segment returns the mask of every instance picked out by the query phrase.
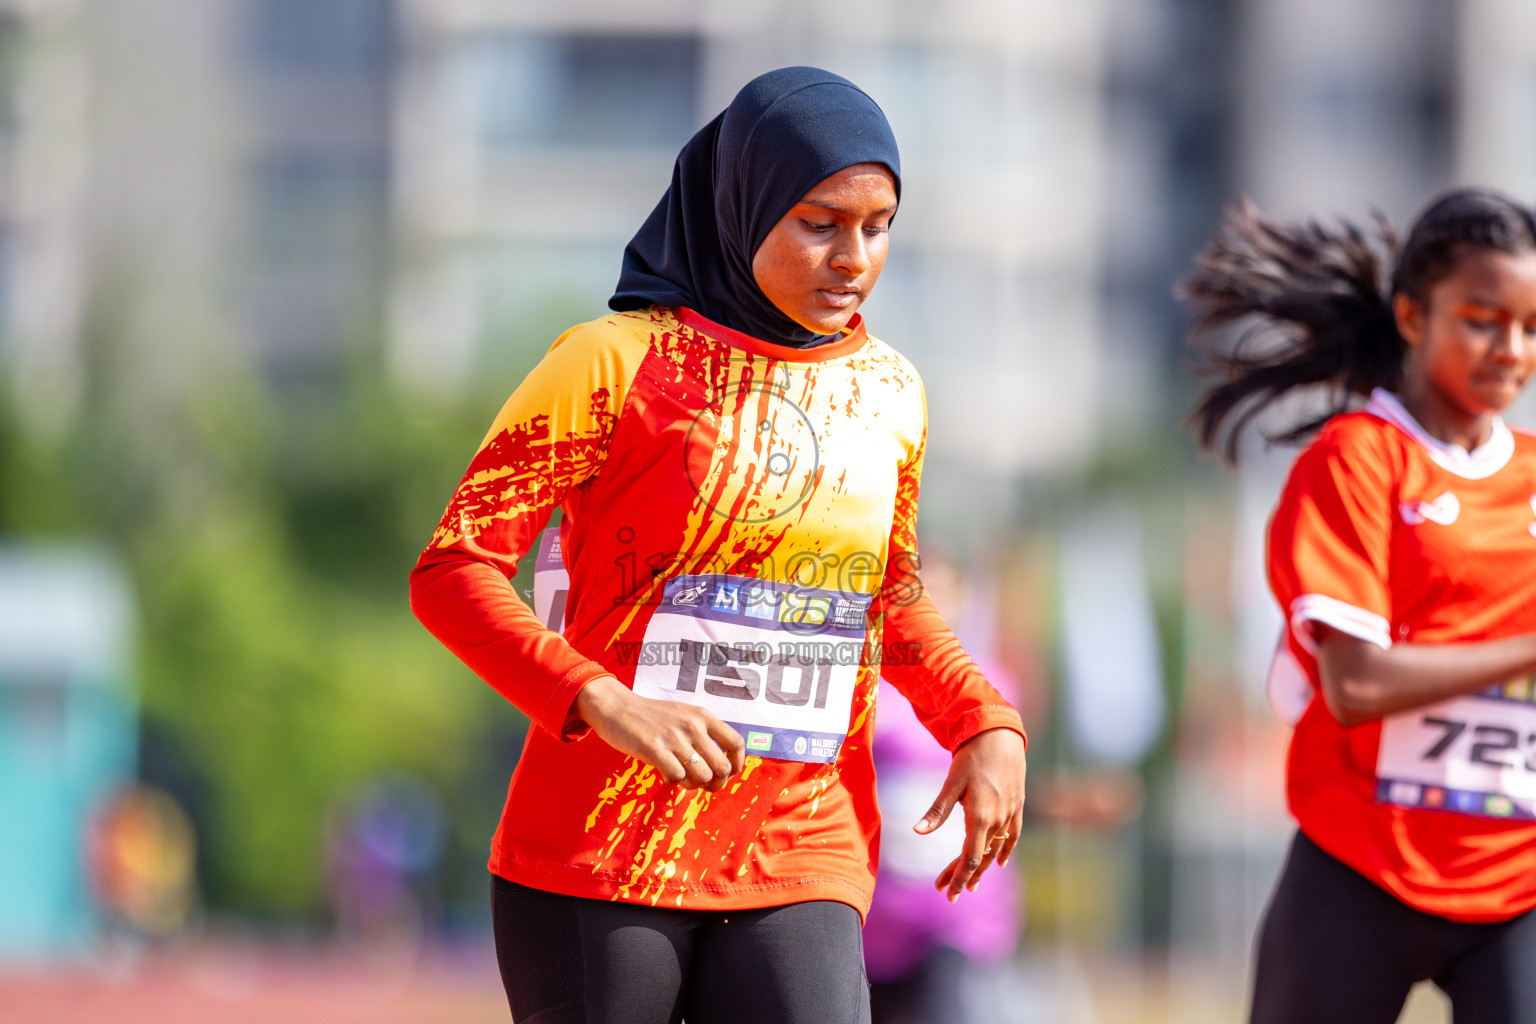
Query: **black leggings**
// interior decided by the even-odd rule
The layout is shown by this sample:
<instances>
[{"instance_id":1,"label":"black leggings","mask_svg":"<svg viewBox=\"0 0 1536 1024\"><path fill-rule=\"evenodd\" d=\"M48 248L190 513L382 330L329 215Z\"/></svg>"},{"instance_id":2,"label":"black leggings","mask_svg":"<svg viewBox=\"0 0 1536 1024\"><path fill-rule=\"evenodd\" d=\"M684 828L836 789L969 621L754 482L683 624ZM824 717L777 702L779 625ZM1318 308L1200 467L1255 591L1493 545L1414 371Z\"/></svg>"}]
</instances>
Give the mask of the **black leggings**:
<instances>
[{"instance_id":1,"label":"black leggings","mask_svg":"<svg viewBox=\"0 0 1536 1024\"><path fill-rule=\"evenodd\" d=\"M1317 847L1310 839L1298 832L1259 932L1251 1024L1394 1024L1413 984L1430 979L1450 997L1456 1024L1528 1024L1536 1020L1536 910L1504 923L1465 924L1416 910Z\"/></svg>"},{"instance_id":2,"label":"black leggings","mask_svg":"<svg viewBox=\"0 0 1536 1024\"><path fill-rule=\"evenodd\" d=\"M864 974L860 916L850 905L820 900L764 909L722 912L689 911L566 896L529 888L492 876L491 901L498 963L514 1021L544 1024L677 1024L684 1019L691 1024L867 1024L870 1019L868 987Z\"/></svg>"}]
</instances>

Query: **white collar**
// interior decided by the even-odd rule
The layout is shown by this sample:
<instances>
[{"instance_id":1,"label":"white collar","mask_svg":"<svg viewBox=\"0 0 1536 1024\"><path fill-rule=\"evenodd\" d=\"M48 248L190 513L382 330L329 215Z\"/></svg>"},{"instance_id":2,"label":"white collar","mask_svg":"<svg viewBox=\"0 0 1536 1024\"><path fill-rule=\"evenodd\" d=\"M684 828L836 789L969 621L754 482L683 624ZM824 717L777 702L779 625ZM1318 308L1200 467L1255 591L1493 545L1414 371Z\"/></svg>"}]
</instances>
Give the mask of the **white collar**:
<instances>
[{"instance_id":1,"label":"white collar","mask_svg":"<svg viewBox=\"0 0 1536 1024\"><path fill-rule=\"evenodd\" d=\"M1430 435L1406 409L1397 396L1381 388L1375 388L1363 410L1397 427L1424 447L1434 462L1446 470L1467 479L1481 479L1489 477L1504 467L1514 454L1514 437L1499 416L1494 416L1490 438L1471 452L1460 446L1443 441Z\"/></svg>"}]
</instances>

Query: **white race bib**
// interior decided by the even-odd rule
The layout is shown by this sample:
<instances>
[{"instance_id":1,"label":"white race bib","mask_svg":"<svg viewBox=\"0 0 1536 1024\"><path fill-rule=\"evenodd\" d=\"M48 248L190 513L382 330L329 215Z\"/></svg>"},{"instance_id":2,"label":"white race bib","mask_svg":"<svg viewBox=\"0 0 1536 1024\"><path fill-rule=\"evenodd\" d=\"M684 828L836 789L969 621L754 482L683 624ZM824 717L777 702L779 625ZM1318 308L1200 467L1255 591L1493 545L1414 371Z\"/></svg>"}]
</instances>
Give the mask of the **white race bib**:
<instances>
[{"instance_id":1,"label":"white race bib","mask_svg":"<svg viewBox=\"0 0 1536 1024\"><path fill-rule=\"evenodd\" d=\"M784 760L825 763L835 760L850 724L855 683L863 652L871 595L814 589L725 575L678 576L668 581L642 642L619 651L620 659L636 666L634 691L646 697L686 702L710 710L744 736L749 754ZM560 550L558 528L548 528L541 535L534 576L534 611L550 629L563 630L569 579Z\"/></svg>"},{"instance_id":2,"label":"white race bib","mask_svg":"<svg viewBox=\"0 0 1536 1024\"><path fill-rule=\"evenodd\" d=\"M538 550L534 566L534 612L548 628L556 632L563 632L566 622L566 607L569 588L569 575L563 561L559 528L551 527L541 532Z\"/></svg>"},{"instance_id":3,"label":"white race bib","mask_svg":"<svg viewBox=\"0 0 1536 1024\"><path fill-rule=\"evenodd\" d=\"M679 701L707 708L744 736L748 753L783 760L826 763L835 760L849 728L856 680L863 653L866 618L872 595L821 590L726 575L678 576L668 581L635 659L634 692L650 698Z\"/></svg>"},{"instance_id":4,"label":"white race bib","mask_svg":"<svg viewBox=\"0 0 1536 1024\"><path fill-rule=\"evenodd\" d=\"M1376 801L1409 807L1440 810L1478 816L1529 819L1536 818L1536 693L1529 680L1521 679L1481 692L1384 718L1377 764Z\"/></svg>"}]
</instances>

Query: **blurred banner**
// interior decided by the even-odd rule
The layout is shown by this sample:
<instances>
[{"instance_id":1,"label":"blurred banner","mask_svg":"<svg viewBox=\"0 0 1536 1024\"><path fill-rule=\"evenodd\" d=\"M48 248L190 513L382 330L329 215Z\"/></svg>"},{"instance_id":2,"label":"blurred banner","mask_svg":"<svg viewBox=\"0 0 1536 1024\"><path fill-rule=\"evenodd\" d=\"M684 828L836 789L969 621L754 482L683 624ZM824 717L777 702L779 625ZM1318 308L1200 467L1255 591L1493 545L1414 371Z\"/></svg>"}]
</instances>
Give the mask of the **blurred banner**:
<instances>
[{"instance_id":1,"label":"blurred banner","mask_svg":"<svg viewBox=\"0 0 1536 1024\"><path fill-rule=\"evenodd\" d=\"M43 959L86 952L95 935L98 918L87 881L85 855L89 820L99 805L134 773L136 750L135 698L129 679L130 641L134 618L129 586L115 562L94 550L41 546L0 549L0 959Z\"/></svg>"},{"instance_id":2,"label":"blurred banner","mask_svg":"<svg viewBox=\"0 0 1536 1024\"><path fill-rule=\"evenodd\" d=\"M1060 586L1062 645L1071 736L1076 751L1086 759L1112 765L1135 766L1146 756L1161 734L1166 716L1160 649L1143 560L1141 522L1137 511L1128 505L1103 505L1091 507L1062 528L1060 539Z\"/></svg>"}]
</instances>

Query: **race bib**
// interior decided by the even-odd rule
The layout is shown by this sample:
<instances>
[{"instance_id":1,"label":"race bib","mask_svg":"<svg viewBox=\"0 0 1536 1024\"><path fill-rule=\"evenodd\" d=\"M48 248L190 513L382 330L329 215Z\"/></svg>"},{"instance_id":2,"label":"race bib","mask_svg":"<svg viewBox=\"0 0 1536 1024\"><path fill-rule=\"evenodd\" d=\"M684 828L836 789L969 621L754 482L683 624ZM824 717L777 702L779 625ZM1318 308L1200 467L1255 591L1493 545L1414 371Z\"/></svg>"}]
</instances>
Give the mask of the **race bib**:
<instances>
[{"instance_id":1,"label":"race bib","mask_svg":"<svg viewBox=\"0 0 1536 1024\"><path fill-rule=\"evenodd\" d=\"M711 711L743 735L748 753L776 759L824 763L835 761L850 724L854 688L864 646L866 617L872 597L722 575L679 576L669 580L642 642L619 650L619 658L636 666L634 691L646 697L691 703ZM558 528L543 530L534 569L534 612L549 629L564 630L569 578L561 553Z\"/></svg>"},{"instance_id":2,"label":"race bib","mask_svg":"<svg viewBox=\"0 0 1536 1024\"><path fill-rule=\"evenodd\" d=\"M708 709L743 735L748 753L781 760L826 763L835 760L848 731L857 674L862 657L870 595L821 590L725 575L679 576L669 580L635 658L634 691L646 697L684 702Z\"/></svg>"},{"instance_id":3,"label":"race bib","mask_svg":"<svg viewBox=\"0 0 1536 1024\"><path fill-rule=\"evenodd\" d=\"M1440 810L1485 817L1536 819L1536 687L1523 678L1474 694L1384 718L1377 764L1376 801L1400 806Z\"/></svg>"},{"instance_id":4,"label":"race bib","mask_svg":"<svg viewBox=\"0 0 1536 1024\"><path fill-rule=\"evenodd\" d=\"M564 632L567 598L569 590L569 575L563 561L559 528L546 528L540 535L539 547L534 566L534 612L548 628L557 632Z\"/></svg>"}]
</instances>

